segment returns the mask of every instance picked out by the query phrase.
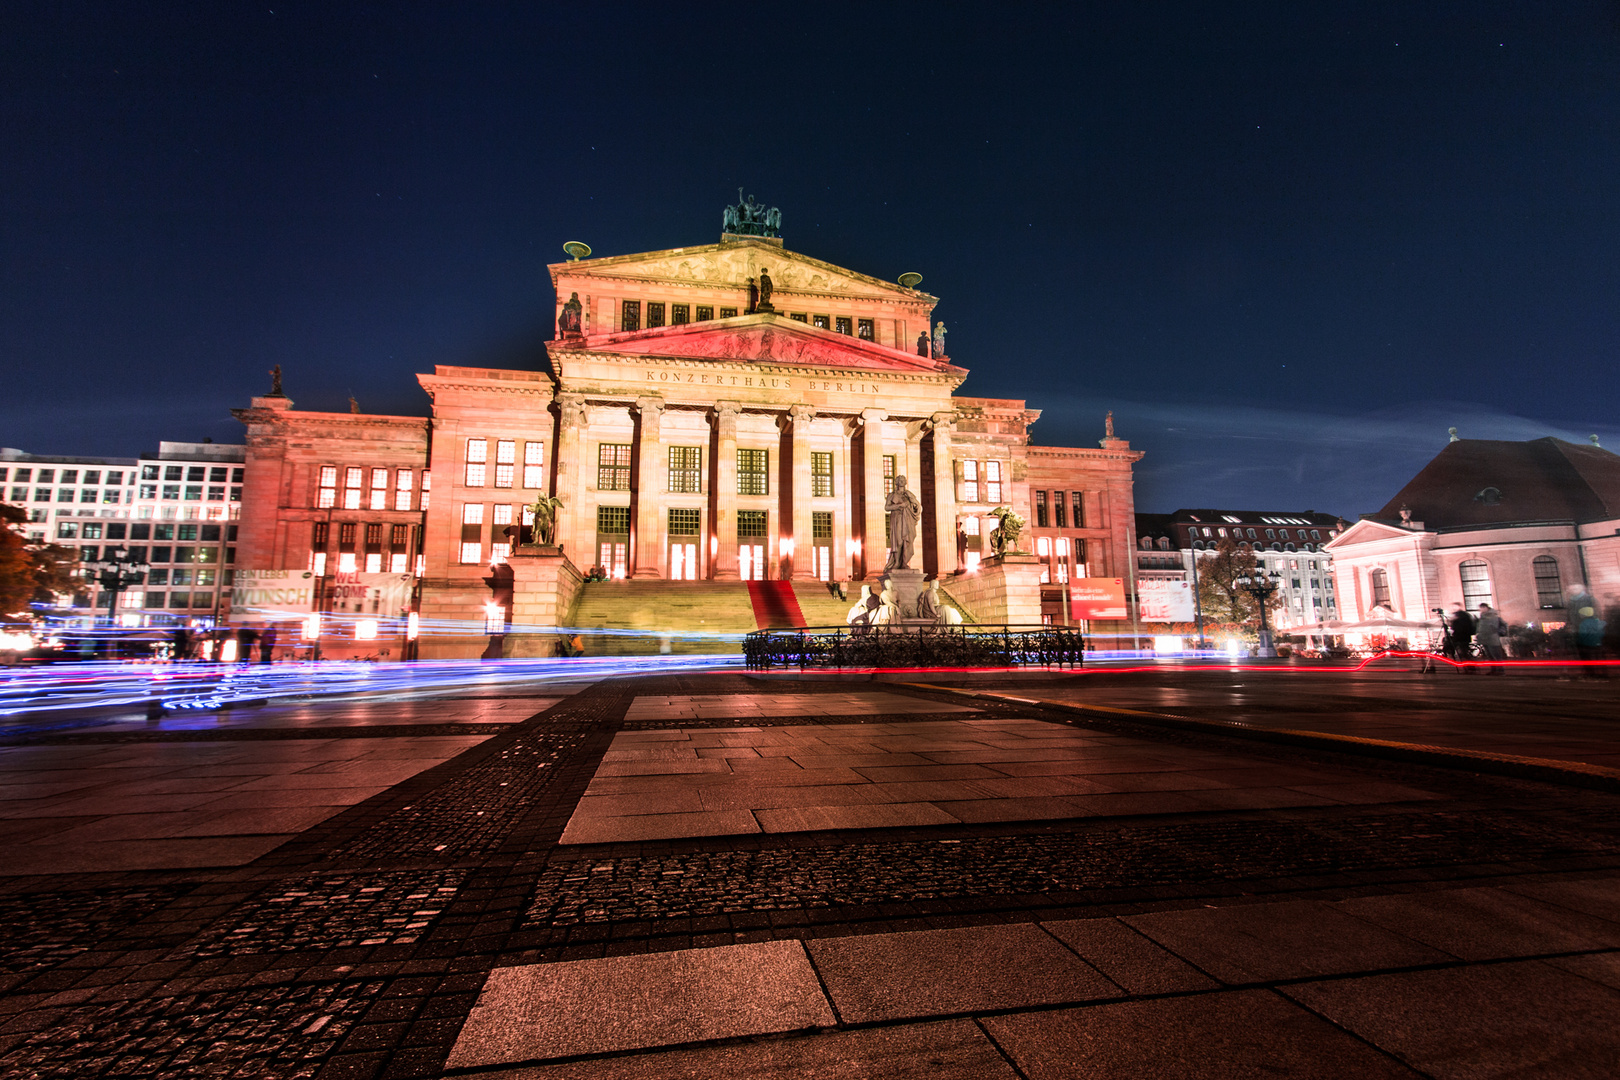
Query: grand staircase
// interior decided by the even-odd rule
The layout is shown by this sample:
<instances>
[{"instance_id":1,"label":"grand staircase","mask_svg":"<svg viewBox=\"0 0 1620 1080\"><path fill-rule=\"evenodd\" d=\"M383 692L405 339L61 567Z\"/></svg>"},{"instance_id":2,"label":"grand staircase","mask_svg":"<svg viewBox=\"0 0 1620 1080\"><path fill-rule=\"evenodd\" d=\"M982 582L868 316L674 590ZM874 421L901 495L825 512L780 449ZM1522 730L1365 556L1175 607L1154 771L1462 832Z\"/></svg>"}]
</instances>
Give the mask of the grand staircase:
<instances>
[{"instance_id":1,"label":"grand staircase","mask_svg":"<svg viewBox=\"0 0 1620 1080\"><path fill-rule=\"evenodd\" d=\"M592 582L583 586L567 624L579 630L586 655L644 655L664 652L741 654L741 636L757 629L843 625L859 588L847 599L839 599L820 581L779 582L631 580Z\"/></svg>"}]
</instances>

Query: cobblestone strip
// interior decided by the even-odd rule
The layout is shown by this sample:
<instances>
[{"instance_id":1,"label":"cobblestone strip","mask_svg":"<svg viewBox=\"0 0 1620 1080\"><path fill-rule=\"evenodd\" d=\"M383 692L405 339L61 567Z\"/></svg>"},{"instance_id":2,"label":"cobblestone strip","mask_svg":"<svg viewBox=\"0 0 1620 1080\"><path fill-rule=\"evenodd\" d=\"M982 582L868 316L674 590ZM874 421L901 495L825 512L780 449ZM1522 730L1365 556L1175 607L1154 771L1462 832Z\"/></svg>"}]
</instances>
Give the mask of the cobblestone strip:
<instances>
[{"instance_id":1,"label":"cobblestone strip","mask_svg":"<svg viewBox=\"0 0 1620 1080\"><path fill-rule=\"evenodd\" d=\"M0 1075L10 1080L80 1080L87 1077L199 1078L203 1077L282 1078L297 1080L316 1076L323 1062L365 1014L384 987L383 980L360 980L327 984L298 984L158 997L135 996L126 1000L22 1014L2 1029L11 1044L0 1058Z\"/></svg>"},{"instance_id":2,"label":"cobblestone strip","mask_svg":"<svg viewBox=\"0 0 1620 1080\"><path fill-rule=\"evenodd\" d=\"M38 972L57 965L105 943L108 938L166 906L188 891L187 887L169 884L58 892L2 895L0 901L0 971L13 975ZM0 980L0 986L8 987L20 980Z\"/></svg>"},{"instance_id":3,"label":"cobblestone strip","mask_svg":"<svg viewBox=\"0 0 1620 1080\"><path fill-rule=\"evenodd\" d=\"M543 870L524 920L527 929L837 906L880 905L940 899L1061 893L1469 864L1500 864L1620 852L1620 837L1566 829L1511 814L1456 811L1362 815L1346 819L1284 822L1249 820L1106 827L1071 822L1062 833L856 843L816 848L794 845L748 850L710 849L658 854L556 858Z\"/></svg>"},{"instance_id":4,"label":"cobblestone strip","mask_svg":"<svg viewBox=\"0 0 1620 1080\"><path fill-rule=\"evenodd\" d=\"M461 723L366 726L362 725L321 727L190 729L156 731L136 730L94 732L66 735L33 735L8 728L0 728L0 747L44 745L96 745L109 744L238 742L427 737L432 736L486 736L510 729L518 722Z\"/></svg>"}]
</instances>

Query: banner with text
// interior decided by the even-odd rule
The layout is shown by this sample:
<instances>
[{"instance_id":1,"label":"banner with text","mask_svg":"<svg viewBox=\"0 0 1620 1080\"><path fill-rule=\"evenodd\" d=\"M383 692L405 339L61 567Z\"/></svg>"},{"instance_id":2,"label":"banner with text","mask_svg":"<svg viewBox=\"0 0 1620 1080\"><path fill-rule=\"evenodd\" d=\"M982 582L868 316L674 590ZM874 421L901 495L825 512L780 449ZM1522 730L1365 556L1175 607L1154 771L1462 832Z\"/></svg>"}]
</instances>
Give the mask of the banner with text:
<instances>
[{"instance_id":1,"label":"banner with text","mask_svg":"<svg viewBox=\"0 0 1620 1080\"><path fill-rule=\"evenodd\" d=\"M1193 622L1196 617L1190 581L1181 580L1152 579L1140 579L1137 584L1141 619L1145 622Z\"/></svg>"},{"instance_id":2,"label":"banner with text","mask_svg":"<svg viewBox=\"0 0 1620 1080\"><path fill-rule=\"evenodd\" d=\"M1120 620L1128 618L1123 578L1077 578L1070 581L1071 620Z\"/></svg>"},{"instance_id":3,"label":"banner with text","mask_svg":"<svg viewBox=\"0 0 1620 1080\"><path fill-rule=\"evenodd\" d=\"M233 579L230 620L234 623L274 617L280 614L305 616L311 612L317 579L308 571L285 570L273 571L236 569Z\"/></svg>"},{"instance_id":4,"label":"banner with text","mask_svg":"<svg viewBox=\"0 0 1620 1080\"><path fill-rule=\"evenodd\" d=\"M327 590L325 608L331 613L348 613L381 616L385 618L402 617L409 609L415 578L410 574L341 572L333 575Z\"/></svg>"}]
</instances>

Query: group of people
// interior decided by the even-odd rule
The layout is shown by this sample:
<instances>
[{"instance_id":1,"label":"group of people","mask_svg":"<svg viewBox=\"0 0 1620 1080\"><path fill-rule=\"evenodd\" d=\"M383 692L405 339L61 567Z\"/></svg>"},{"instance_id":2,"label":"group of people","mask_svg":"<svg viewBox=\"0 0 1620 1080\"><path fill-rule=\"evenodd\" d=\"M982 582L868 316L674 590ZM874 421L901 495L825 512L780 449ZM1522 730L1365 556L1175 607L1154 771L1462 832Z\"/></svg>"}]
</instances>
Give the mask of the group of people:
<instances>
[{"instance_id":1,"label":"group of people","mask_svg":"<svg viewBox=\"0 0 1620 1080\"><path fill-rule=\"evenodd\" d=\"M1477 615L1471 613L1460 603L1454 603L1444 623L1442 652L1447 658L1460 662L1477 659L1492 662L1508 659L1503 637L1508 631L1508 625L1489 603L1481 602ZM1591 596L1583 593L1572 598L1569 607L1571 632L1578 656L1582 661L1595 661L1602 658L1607 623L1597 614L1596 603ZM1499 664L1492 663L1486 669L1488 674L1501 676L1503 669ZM1478 656L1473 650L1477 642Z\"/></svg>"},{"instance_id":2,"label":"group of people","mask_svg":"<svg viewBox=\"0 0 1620 1080\"><path fill-rule=\"evenodd\" d=\"M268 623L261 628L245 625L238 627L234 632L227 628L220 628L209 632L200 639L186 626L175 626L171 636L171 658L177 661L195 659L200 650L206 659L217 660L221 658L225 641L234 639L237 645L236 660L242 663L253 663L255 646L258 651L258 663L273 664L275 646L279 637L275 623Z\"/></svg>"}]
</instances>

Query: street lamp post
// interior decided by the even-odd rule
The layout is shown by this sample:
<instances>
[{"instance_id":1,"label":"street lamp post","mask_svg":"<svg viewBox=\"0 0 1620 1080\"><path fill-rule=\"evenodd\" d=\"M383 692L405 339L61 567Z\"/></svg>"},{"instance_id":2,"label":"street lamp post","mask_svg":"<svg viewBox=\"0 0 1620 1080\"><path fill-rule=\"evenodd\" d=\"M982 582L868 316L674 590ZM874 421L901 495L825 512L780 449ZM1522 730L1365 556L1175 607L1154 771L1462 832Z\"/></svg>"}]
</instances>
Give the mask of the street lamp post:
<instances>
[{"instance_id":1,"label":"street lamp post","mask_svg":"<svg viewBox=\"0 0 1620 1080\"><path fill-rule=\"evenodd\" d=\"M1252 573L1237 580L1236 584L1256 600L1261 624L1256 655L1262 658L1275 658L1277 654L1268 621L1267 602L1280 588L1281 576L1275 572L1268 573L1258 565Z\"/></svg>"},{"instance_id":2,"label":"street lamp post","mask_svg":"<svg viewBox=\"0 0 1620 1080\"><path fill-rule=\"evenodd\" d=\"M128 549L121 546L109 553L105 560L90 564L95 572L95 579L100 587L106 591L108 599L108 622L110 626L117 625L116 606L118 596L129 586L141 582L148 569L146 561L134 559Z\"/></svg>"}]
</instances>

